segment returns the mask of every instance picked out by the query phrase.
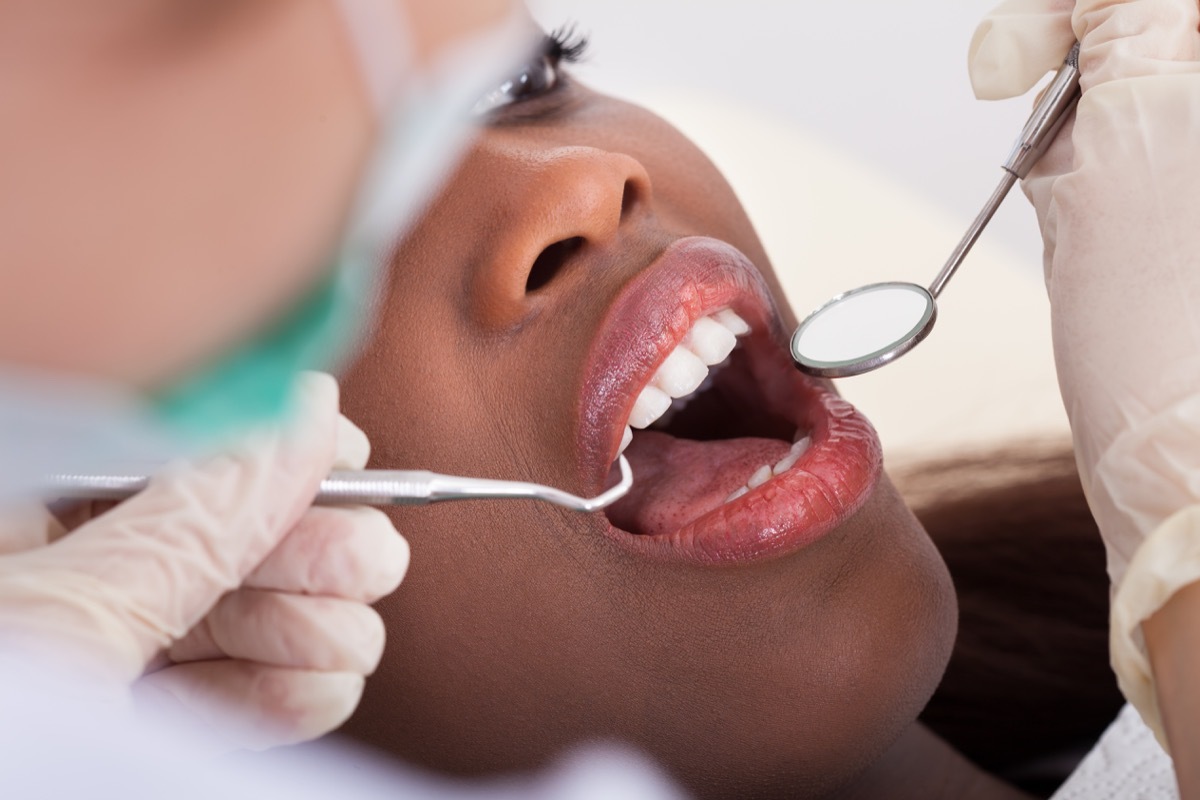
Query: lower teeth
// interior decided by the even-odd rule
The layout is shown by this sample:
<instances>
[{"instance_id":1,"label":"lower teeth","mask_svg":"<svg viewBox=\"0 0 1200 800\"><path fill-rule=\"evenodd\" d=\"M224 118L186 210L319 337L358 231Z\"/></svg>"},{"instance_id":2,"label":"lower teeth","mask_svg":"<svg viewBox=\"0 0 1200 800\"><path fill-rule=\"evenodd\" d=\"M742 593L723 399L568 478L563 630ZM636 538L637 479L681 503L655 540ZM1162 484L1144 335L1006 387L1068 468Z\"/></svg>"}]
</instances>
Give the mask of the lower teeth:
<instances>
[{"instance_id":1,"label":"lower teeth","mask_svg":"<svg viewBox=\"0 0 1200 800\"><path fill-rule=\"evenodd\" d=\"M811 440L809 436L805 436L792 445L790 452L773 467L764 464L751 475L746 484L740 487L728 496L725 501L727 503L737 499L754 489L766 483L773 477L781 474L792 468L811 446Z\"/></svg>"}]
</instances>

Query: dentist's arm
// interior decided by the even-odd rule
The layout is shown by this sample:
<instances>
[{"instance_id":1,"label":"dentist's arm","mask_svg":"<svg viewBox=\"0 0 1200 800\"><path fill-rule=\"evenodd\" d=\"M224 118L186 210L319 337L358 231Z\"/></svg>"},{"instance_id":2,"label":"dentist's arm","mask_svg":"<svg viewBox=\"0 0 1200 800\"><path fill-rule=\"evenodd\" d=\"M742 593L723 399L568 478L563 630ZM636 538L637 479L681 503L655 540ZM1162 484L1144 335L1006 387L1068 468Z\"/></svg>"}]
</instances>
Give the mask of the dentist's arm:
<instances>
[{"instance_id":1,"label":"dentist's arm","mask_svg":"<svg viewBox=\"0 0 1200 800\"><path fill-rule=\"evenodd\" d=\"M971 50L971 76L979 97L996 98L1022 94L1057 64L1073 40L1079 40L1082 95L1073 124L1066 127L1023 186L1037 211L1045 243L1045 270L1060 387L1071 423L1083 485L1107 546L1109 572L1115 586L1111 655L1122 689L1163 741L1169 740L1187 796L1200 796L1191 770L1200 764L1200 712L1200 649L1200 592L1185 588L1200 580L1200 157L1200 6L1193 0L1012 0L999 7L978 29Z\"/></svg>"}]
</instances>

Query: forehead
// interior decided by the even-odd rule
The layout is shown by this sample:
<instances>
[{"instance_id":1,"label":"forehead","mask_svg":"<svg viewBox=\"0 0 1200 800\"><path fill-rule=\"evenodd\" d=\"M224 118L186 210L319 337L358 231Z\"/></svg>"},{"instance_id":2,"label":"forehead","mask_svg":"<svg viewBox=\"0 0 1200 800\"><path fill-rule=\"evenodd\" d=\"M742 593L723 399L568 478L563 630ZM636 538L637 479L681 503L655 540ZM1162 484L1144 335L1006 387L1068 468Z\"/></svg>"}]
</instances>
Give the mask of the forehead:
<instances>
[{"instance_id":1,"label":"forehead","mask_svg":"<svg viewBox=\"0 0 1200 800\"><path fill-rule=\"evenodd\" d=\"M554 99L550 108L528 113L520 107L481 124L478 141L489 149L532 152L540 148L554 148L566 146L585 146L623 152L634 157L649 155L664 148L681 148L690 145L688 137L648 109L618 97L594 89L572 76L562 95Z\"/></svg>"}]
</instances>

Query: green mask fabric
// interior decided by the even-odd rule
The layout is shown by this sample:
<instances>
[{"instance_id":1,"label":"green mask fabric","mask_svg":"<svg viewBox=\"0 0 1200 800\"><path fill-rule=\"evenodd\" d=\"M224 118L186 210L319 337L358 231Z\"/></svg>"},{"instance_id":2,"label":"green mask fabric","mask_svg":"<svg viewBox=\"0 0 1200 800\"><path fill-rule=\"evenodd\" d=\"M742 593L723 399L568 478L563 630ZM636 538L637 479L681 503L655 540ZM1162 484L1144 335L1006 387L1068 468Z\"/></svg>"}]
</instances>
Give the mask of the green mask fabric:
<instances>
[{"instance_id":1,"label":"green mask fabric","mask_svg":"<svg viewBox=\"0 0 1200 800\"><path fill-rule=\"evenodd\" d=\"M466 146L474 125L468 113L480 96L493 87L504 67L517 66L536 38L517 14L495 30L485 33L422 75L414 71L411 82L393 99L381 123L382 137L357 194L332 272L299 305L251 341L151 399L155 418L185 443L204 446L230 438L260 424L278 421L287 411L289 394L297 371L312 369L331 371L351 356L372 320L377 278L399 239L416 220Z\"/></svg>"},{"instance_id":2,"label":"green mask fabric","mask_svg":"<svg viewBox=\"0 0 1200 800\"><path fill-rule=\"evenodd\" d=\"M291 387L298 372L307 369L329 369L348 355L367 315L364 297L362 268L340 267L320 282L300 304L257 338L198 373L152 398L153 406L161 420L187 443L202 444L238 435L255 426L279 420L287 413Z\"/></svg>"}]
</instances>

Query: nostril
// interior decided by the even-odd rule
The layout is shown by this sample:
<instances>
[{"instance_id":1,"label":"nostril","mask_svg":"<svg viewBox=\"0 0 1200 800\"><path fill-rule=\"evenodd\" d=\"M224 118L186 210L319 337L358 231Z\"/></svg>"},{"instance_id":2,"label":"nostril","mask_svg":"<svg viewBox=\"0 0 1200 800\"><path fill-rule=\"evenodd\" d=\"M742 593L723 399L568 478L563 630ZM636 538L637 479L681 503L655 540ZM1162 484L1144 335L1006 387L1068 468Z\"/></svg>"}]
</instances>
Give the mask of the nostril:
<instances>
[{"instance_id":1,"label":"nostril","mask_svg":"<svg viewBox=\"0 0 1200 800\"><path fill-rule=\"evenodd\" d=\"M623 220L639 201L641 193L635 182L631 180L626 180L623 189L621 205L621 216Z\"/></svg>"},{"instance_id":2,"label":"nostril","mask_svg":"<svg viewBox=\"0 0 1200 800\"><path fill-rule=\"evenodd\" d=\"M571 256L581 248L584 242L583 237L574 237L553 243L542 251L534 262L527 277L526 288L526 293L534 292L548 284L559 272Z\"/></svg>"}]
</instances>

